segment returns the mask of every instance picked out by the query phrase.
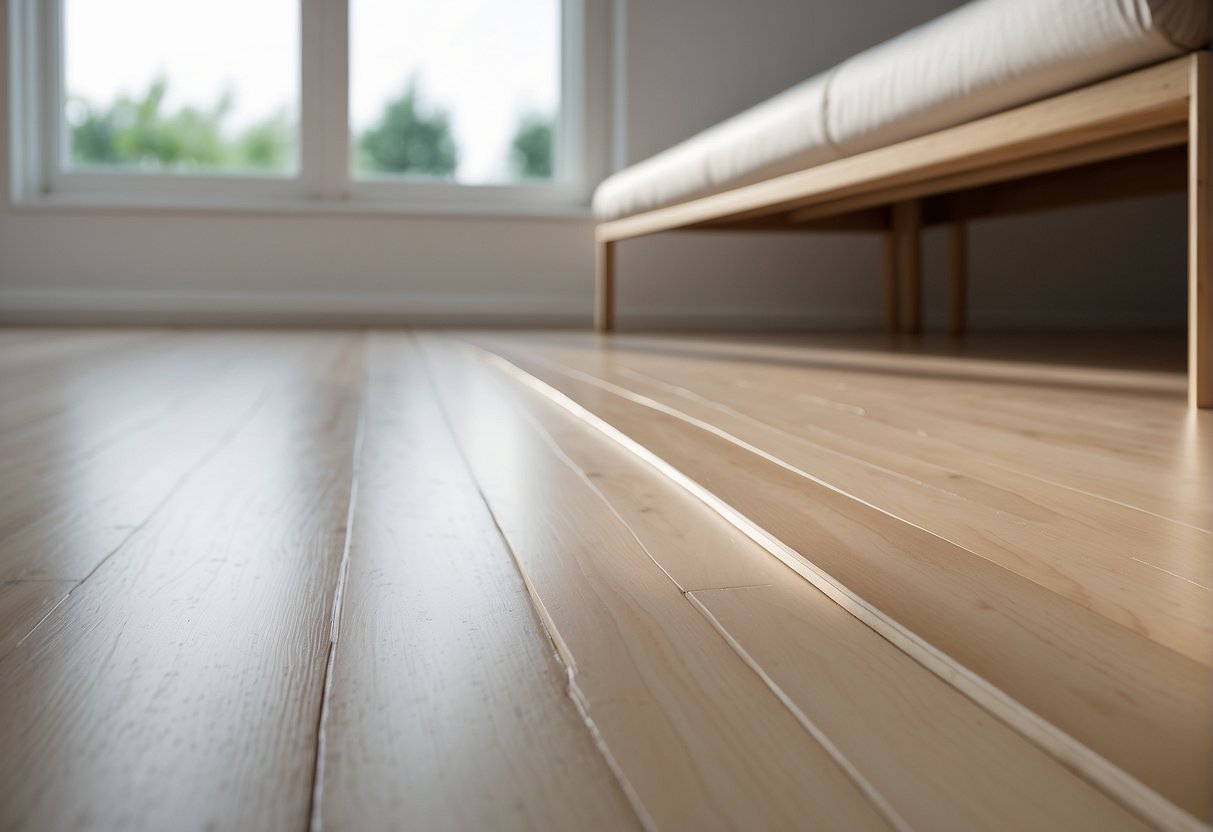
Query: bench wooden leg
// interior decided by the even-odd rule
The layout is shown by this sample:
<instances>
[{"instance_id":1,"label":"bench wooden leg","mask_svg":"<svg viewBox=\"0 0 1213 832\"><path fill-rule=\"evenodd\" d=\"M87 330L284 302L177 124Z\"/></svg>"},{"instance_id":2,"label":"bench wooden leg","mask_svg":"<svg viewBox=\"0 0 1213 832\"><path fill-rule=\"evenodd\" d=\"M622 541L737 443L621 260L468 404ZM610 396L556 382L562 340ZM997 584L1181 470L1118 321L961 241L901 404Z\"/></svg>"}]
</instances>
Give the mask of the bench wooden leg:
<instances>
[{"instance_id":1,"label":"bench wooden leg","mask_svg":"<svg viewBox=\"0 0 1213 832\"><path fill-rule=\"evenodd\" d=\"M893 234L896 240L896 268L902 289L903 311L903 331L917 335L922 329L922 280L921 257L921 230L922 226L921 205L918 200L910 200L893 205Z\"/></svg>"},{"instance_id":2,"label":"bench wooden leg","mask_svg":"<svg viewBox=\"0 0 1213 832\"><path fill-rule=\"evenodd\" d=\"M948 225L948 306L947 333L953 337L964 335L967 329L968 242L967 237L967 224L962 221L955 221Z\"/></svg>"},{"instance_id":3,"label":"bench wooden leg","mask_svg":"<svg viewBox=\"0 0 1213 832\"><path fill-rule=\"evenodd\" d=\"M596 240L595 245L595 253L596 283L594 324L596 331L603 333L613 332L615 324L614 306L615 300L615 241Z\"/></svg>"},{"instance_id":4,"label":"bench wooden leg","mask_svg":"<svg viewBox=\"0 0 1213 832\"><path fill-rule=\"evenodd\" d=\"M1189 129L1189 309L1188 332L1189 356L1188 369L1190 406L1202 408L1213 408L1213 193L1210 131L1213 127L1213 83L1209 53L1198 53L1192 57L1192 69Z\"/></svg>"},{"instance_id":5,"label":"bench wooden leg","mask_svg":"<svg viewBox=\"0 0 1213 832\"><path fill-rule=\"evenodd\" d=\"M899 330L900 314L898 264L898 244L896 231L890 230L884 236L882 287L883 315L883 328L886 333L893 334Z\"/></svg>"}]
</instances>

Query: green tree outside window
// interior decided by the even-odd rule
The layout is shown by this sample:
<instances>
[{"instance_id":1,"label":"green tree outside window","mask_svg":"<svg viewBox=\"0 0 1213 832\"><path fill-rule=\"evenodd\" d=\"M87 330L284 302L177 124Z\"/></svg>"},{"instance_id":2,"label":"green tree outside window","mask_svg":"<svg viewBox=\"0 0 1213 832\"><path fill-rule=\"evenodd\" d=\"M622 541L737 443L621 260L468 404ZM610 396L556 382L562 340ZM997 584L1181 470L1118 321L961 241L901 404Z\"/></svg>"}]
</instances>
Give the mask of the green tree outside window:
<instances>
[{"instance_id":1,"label":"green tree outside window","mask_svg":"<svg viewBox=\"0 0 1213 832\"><path fill-rule=\"evenodd\" d=\"M522 179L550 179L553 171L553 129L551 119L541 115L529 115L522 120L511 143L511 163L515 173Z\"/></svg>"},{"instance_id":2,"label":"green tree outside window","mask_svg":"<svg viewBox=\"0 0 1213 832\"><path fill-rule=\"evenodd\" d=\"M107 106L100 107L78 98L73 99L70 149L73 163L79 166L125 166L174 170L236 169L286 171L293 160L293 135L286 113L279 113L251 126L235 137L229 137L222 128L232 108L233 96L228 92L209 110L186 106L171 112L166 111L165 102L168 86L166 79L158 78L151 83L146 93L136 99L122 94Z\"/></svg>"},{"instance_id":3,"label":"green tree outside window","mask_svg":"<svg viewBox=\"0 0 1213 832\"><path fill-rule=\"evenodd\" d=\"M389 173L416 174L440 177L452 177L458 165L458 150L452 134L448 115L442 109L422 108L416 80L410 82L403 94L389 103L374 126L361 135L358 141L359 167L366 170Z\"/></svg>"},{"instance_id":4,"label":"green tree outside window","mask_svg":"<svg viewBox=\"0 0 1213 832\"><path fill-rule=\"evenodd\" d=\"M228 91L209 109L186 105L172 110L165 105L169 85L164 78L156 78L141 96L120 95L104 107L75 97L70 104L70 150L73 163L79 167L115 166L175 171L240 170L286 173L295 161L295 126L284 110L233 134L224 129L235 97ZM356 138L357 168L381 173L453 178L459 164L459 153L447 111L424 104L415 78L398 97L389 102L375 124ZM510 144L508 163L513 174L522 179L551 179L553 172L553 125L550 117L532 113L521 119Z\"/></svg>"}]
</instances>

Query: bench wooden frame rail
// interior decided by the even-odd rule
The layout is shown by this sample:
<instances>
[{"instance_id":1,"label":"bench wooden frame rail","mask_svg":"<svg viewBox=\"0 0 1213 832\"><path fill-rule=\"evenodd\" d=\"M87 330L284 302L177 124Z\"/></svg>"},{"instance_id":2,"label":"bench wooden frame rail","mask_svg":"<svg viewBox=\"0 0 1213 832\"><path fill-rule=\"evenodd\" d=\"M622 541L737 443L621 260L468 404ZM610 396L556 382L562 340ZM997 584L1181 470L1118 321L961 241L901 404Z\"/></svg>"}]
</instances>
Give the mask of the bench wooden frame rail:
<instances>
[{"instance_id":1,"label":"bench wooden frame rail","mask_svg":"<svg viewBox=\"0 0 1213 832\"><path fill-rule=\"evenodd\" d=\"M945 223L949 229L948 330L955 335L964 333L967 250L966 222L974 218L1186 189L1188 193L1189 401L1195 407L1213 407L1213 188L1210 184L1210 114L1213 98L1209 51L1203 51L929 135L749 185L599 224L596 229L596 329L611 332L615 322L615 244L621 240L673 230L826 231L852 230L885 235L883 321L888 331L918 332L921 328L921 228Z\"/></svg>"}]
</instances>

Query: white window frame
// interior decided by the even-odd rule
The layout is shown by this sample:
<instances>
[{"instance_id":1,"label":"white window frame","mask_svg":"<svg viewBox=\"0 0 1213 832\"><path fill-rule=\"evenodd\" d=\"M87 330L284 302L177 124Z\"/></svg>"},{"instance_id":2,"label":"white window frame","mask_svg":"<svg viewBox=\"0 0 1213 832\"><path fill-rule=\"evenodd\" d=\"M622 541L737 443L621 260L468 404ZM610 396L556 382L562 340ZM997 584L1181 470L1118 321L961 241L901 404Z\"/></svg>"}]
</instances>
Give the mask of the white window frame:
<instances>
[{"instance_id":1,"label":"white window frame","mask_svg":"<svg viewBox=\"0 0 1213 832\"><path fill-rule=\"evenodd\" d=\"M300 101L298 170L291 176L210 174L198 175L121 171L72 170L65 167L62 0L10 0L10 197L13 205L224 209L283 212L384 212L438 214L586 216L592 187L607 173L612 151L611 107L613 99L611 33L620 23L611 6L624 0L561 0L561 100L553 179L549 182L494 185L469 185L449 182L354 178L351 169L349 118L349 0L300 0Z\"/></svg>"}]
</instances>

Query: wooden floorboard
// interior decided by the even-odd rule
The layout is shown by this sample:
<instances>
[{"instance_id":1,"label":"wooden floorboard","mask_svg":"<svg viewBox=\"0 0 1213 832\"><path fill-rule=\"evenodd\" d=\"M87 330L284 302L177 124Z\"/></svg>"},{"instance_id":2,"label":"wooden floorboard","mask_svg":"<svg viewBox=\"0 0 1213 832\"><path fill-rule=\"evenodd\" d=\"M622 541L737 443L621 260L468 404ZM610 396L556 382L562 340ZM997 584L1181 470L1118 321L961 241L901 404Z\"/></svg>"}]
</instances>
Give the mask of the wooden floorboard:
<instances>
[{"instance_id":1,"label":"wooden floorboard","mask_svg":"<svg viewBox=\"0 0 1213 832\"><path fill-rule=\"evenodd\" d=\"M803 718L820 728L861 769L914 829L947 830L1071 830L1148 829L1148 825L930 672L797 576L790 575L767 586L695 591L690 596Z\"/></svg>"},{"instance_id":2,"label":"wooden floorboard","mask_svg":"<svg viewBox=\"0 0 1213 832\"><path fill-rule=\"evenodd\" d=\"M1100 768L1090 749L1195 816L1207 817L1213 807L1209 791L1213 709L1208 669L929 532L866 505L695 426L539 364L520 360L519 366L557 388L663 458L780 541L795 560L814 573L827 575L863 602L963 668L968 668L1032 713L1039 714L1087 748L1072 748L1074 765L1086 760Z\"/></svg>"},{"instance_id":3,"label":"wooden floorboard","mask_svg":"<svg viewBox=\"0 0 1213 832\"><path fill-rule=\"evenodd\" d=\"M580 420L555 418L540 396L517 397L520 407L541 424L562 453L582 470L652 558L679 587L717 585L688 591L690 597L752 666L813 730L818 730L869 779L876 790L913 829L1081 829L1146 828L1141 821L875 633L687 492ZM739 564L731 571L711 568L718 560ZM749 583L730 587L728 579Z\"/></svg>"},{"instance_id":4,"label":"wooden floorboard","mask_svg":"<svg viewBox=\"0 0 1213 832\"><path fill-rule=\"evenodd\" d=\"M263 340L255 336L217 335L208 337L199 335L159 336L150 333L138 338L116 336L114 341L88 342L88 348L36 362L25 362L0 368L0 379L13 394L0 401L0 441L16 443L39 439L53 432L63 433L68 426L94 440L122 416L134 423L148 418L147 409L164 406L185 390L205 384L208 375L224 365L235 363L245 347ZM81 419L79 409L87 405L95 419ZM25 354L25 349L14 349L15 355Z\"/></svg>"},{"instance_id":5,"label":"wooden floorboard","mask_svg":"<svg viewBox=\"0 0 1213 832\"><path fill-rule=\"evenodd\" d=\"M36 627L67 595L75 585L76 581L23 581L0 583L0 659L2 659Z\"/></svg>"},{"instance_id":6,"label":"wooden floorboard","mask_svg":"<svg viewBox=\"0 0 1213 832\"><path fill-rule=\"evenodd\" d=\"M1208 829L1213 797L1213 420L1186 409L1181 346L1155 336L974 336L958 341L861 336L591 336L579 333L0 329L0 829L892 829Z\"/></svg>"},{"instance_id":7,"label":"wooden floorboard","mask_svg":"<svg viewBox=\"0 0 1213 832\"><path fill-rule=\"evenodd\" d=\"M445 406L478 483L520 565L531 592L571 671L571 682L606 749L653 824L660 829L748 828L889 828L889 824L829 752L816 741L683 596L579 468L557 452L543 428L521 416L498 382L475 363L427 341Z\"/></svg>"},{"instance_id":8,"label":"wooden floorboard","mask_svg":"<svg viewBox=\"0 0 1213 832\"><path fill-rule=\"evenodd\" d=\"M948 359L944 357L883 356L865 351L809 349L726 343L707 346L666 341L655 347L624 348L623 355L650 350L660 359L666 353L700 355L699 363L720 378L734 377L739 384L793 398L810 419L820 410L848 413L912 436L938 437L964 455L972 454L1011 470L1213 532L1213 424L1200 413L1191 417L1178 399L1179 373L1113 371L1006 361ZM1114 353L1130 351L1134 342L1124 337ZM1121 416L1119 426L1107 423L1108 407ZM1145 413L1162 422L1156 429L1141 417Z\"/></svg>"},{"instance_id":9,"label":"wooden floorboard","mask_svg":"<svg viewBox=\"0 0 1213 832\"><path fill-rule=\"evenodd\" d=\"M309 338L287 336L273 345L260 345L255 338L236 336L223 340L187 338L168 349L157 349L128 363L109 359L78 373L74 367L58 369L34 387L10 382L9 389L35 413L0 420L5 436L0 442L10 471L0 488L0 579L83 579L138 529L276 388L265 363L247 361L247 354L280 355L288 366L305 366L317 351Z\"/></svg>"},{"instance_id":10,"label":"wooden floorboard","mask_svg":"<svg viewBox=\"0 0 1213 832\"><path fill-rule=\"evenodd\" d=\"M620 390L715 426L859 499L923 528L1202 663L1213 663L1213 561L1199 554L1213 548L1213 537L1206 532L994 467L976 455L964 455L930 436L896 436L841 408L807 408L785 384L783 394L748 384L743 391L702 366L650 365L628 354L604 362L597 354L546 349L540 354Z\"/></svg>"},{"instance_id":11,"label":"wooden floorboard","mask_svg":"<svg viewBox=\"0 0 1213 832\"><path fill-rule=\"evenodd\" d=\"M518 406L537 419L565 457L580 469L678 589L686 593L692 590L763 585L787 576L788 568L738 532L727 520L706 508L700 500L610 440L598 435L577 418L556 419L533 397L517 396ZM499 369L508 365L492 364Z\"/></svg>"},{"instance_id":12,"label":"wooden floorboard","mask_svg":"<svg viewBox=\"0 0 1213 832\"><path fill-rule=\"evenodd\" d=\"M234 380L233 405L244 411L221 447L147 524L142 527L0 664L0 749L0 829L303 829L308 823L318 715L330 634L330 609L341 560L361 390L361 341L359 337L315 335L312 349L289 357L248 355L247 368L260 374L267 394L255 410L245 407L246 380ZM210 391L222 403L223 388Z\"/></svg>"},{"instance_id":13,"label":"wooden floorboard","mask_svg":"<svg viewBox=\"0 0 1213 832\"><path fill-rule=\"evenodd\" d=\"M567 679L512 559L446 425L424 363L410 335L377 334L370 344L366 415L356 502L327 720L321 815L325 829L528 830L638 830L641 825L566 689Z\"/></svg>"}]
</instances>

